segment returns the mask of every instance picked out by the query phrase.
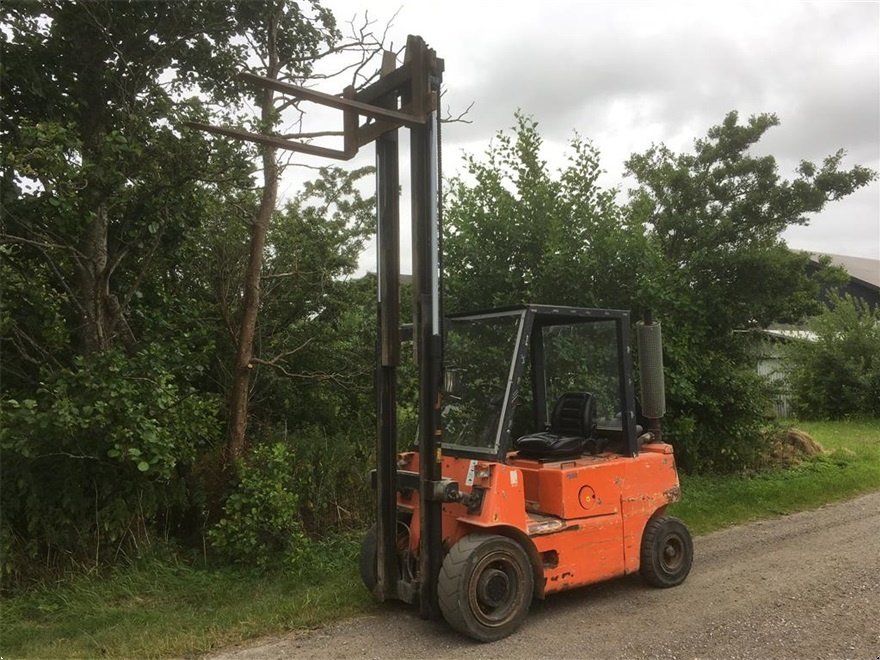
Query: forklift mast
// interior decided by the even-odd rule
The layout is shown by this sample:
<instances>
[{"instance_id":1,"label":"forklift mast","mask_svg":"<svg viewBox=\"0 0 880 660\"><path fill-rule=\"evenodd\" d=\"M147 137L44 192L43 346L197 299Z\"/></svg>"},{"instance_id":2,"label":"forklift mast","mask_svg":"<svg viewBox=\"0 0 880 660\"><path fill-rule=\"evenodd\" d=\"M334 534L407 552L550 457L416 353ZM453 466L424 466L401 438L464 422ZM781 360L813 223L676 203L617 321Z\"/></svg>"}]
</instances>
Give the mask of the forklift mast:
<instances>
[{"instance_id":1,"label":"forklift mast","mask_svg":"<svg viewBox=\"0 0 880 660\"><path fill-rule=\"evenodd\" d=\"M240 129L188 122L189 127L210 133L332 159L349 160L365 145L376 141L378 332L376 379L377 399L377 582L374 594L381 600L396 598L410 602L417 600L423 618L440 618L436 587L442 558L441 527L441 500L432 496L441 479L440 385L443 361L441 291L441 230L439 209L440 163L440 129L439 102L443 63L419 36L408 36L403 65L396 67L396 54L385 51L379 80L357 91L349 85L339 97L245 72L239 76L246 81L303 100L343 111L343 148L338 150ZM398 128L410 129L413 329L414 358L419 370L419 455L420 539L419 568L415 583L402 579L397 563L397 369L400 363L400 284L399 179Z\"/></svg>"},{"instance_id":2,"label":"forklift mast","mask_svg":"<svg viewBox=\"0 0 880 660\"><path fill-rule=\"evenodd\" d=\"M425 618L439 618L436 587L441 561L441 502L427 499L441 475L440 448L440 382L442 373L440 220L439 213L439 101L442 61L417 38L409 38L404 67L410 67L411 90L400 99L404 106L414 105L413 99L431 100L421 108L427 118L423 124L410 128L412 255L412 336L419 377L420 528L420 554L417 586L401 581L397 558L397 369L400 357L399 283L400 279L399 254L398 155L396 130L378 138L376 147L379 353L377 372L378 418L377 449L377 541L378 559L376 595L381 599L398 598L408 601L418 598L420 613ZM385 103L394 103L393 95L384 99Z\"/></svg>"}]
</instances>

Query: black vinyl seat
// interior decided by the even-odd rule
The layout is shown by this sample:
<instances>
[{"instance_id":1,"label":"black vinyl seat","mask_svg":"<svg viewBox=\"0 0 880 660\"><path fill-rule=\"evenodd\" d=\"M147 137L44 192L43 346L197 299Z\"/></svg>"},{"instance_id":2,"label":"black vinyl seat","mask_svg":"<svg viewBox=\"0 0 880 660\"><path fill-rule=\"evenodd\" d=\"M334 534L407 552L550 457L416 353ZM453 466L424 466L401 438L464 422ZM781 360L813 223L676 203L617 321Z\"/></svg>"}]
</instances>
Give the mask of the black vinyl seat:
<instances>
[{"instance_id":1,"label":"black vinyl seat","mask_svg":"<svg viewBox=\"0 0 880 660\"><path fill-rule=\"evenodd\" d=\"M568 392L558 398L552 412L549 428L545 431L523 436L517 440L516 446L521 456L533 458L559 458L578 455L583 453L596 428L596 401L592 394L585 392Z\"/></svg>"}]
</instances>

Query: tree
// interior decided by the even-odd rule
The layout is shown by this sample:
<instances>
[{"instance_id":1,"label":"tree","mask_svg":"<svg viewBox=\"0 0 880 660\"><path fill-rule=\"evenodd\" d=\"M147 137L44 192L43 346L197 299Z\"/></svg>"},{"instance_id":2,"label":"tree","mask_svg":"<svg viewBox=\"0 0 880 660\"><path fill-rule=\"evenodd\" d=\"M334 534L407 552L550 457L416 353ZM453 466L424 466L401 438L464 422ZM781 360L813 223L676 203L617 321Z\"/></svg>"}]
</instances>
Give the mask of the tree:
<instances>
[{"instance_id":1,"label":"tree","mask_svg":"<svg viewBox=\"0 0 880 660\"><path fill-rule=\"evenodd\" d=\"M794 398L797 415L806 418L825 418L838 419L850 416L880 417L880 310L872 310L862 302L850 296L832 298L828 307L810 321L807 328L815 334L815 340L792 341L786 348L786 362L789 369L787 377Z\"/></svg>"},{"instance_id":2,"label":"tree","mask_svg":"<svg viewBox=\"0 0 880 660\"><path fill-rule=\"evenodd\" d=\"M2 139L3 254L2 383L2 536L6 560L40 556L47 566L88 556L96 559L144 541L152 521L186 505L185 468L216 441L220 427L218 397L211 389L197 390L210 363L211 338L195 320L202 309L190 309L178 295L183 246L205 218L246 196L249 185L247 155L235 144L213 148L205 137L178 130L183 121L207 117L202 102L185 98L196 92L221 98L230 90L222 84L242 47L234 41L235 23L219 3L97 2L5 2L2 8Z\"/></svg>"},{"instance_id":3,"label":"tree","mask_svg":"<svg viewBox=\"0 0 880 660\"><path fill-rule=\"evenodd\" d=\"M264 432L254 432L254 437L272 438L272 433L266 431L286 424L292 431L301 425L318 424L329 431L344 430L351 418L365 413L372 417L372 371L375 312L373 308L374 291L366 297L352 294L352 283L345 279L354 272L365 243L374 230L374 199L361 197L357 183L372 171L372 167L350 172L337 168L322 168L320 179L310 182L274 216L267 238L258 340L251 361L256 372L251 389L254 416ZM369 318L366 336L359 322Z\"/></svg>"},{"instance_id":4,"label":"tree","mask_svg":"<svg viewBox=\"0 0 880 660\"><path fill-rule=\"evenodd\" d=\"M352 80L357 81L362 68L381 52L383 36L375 36L371 30L372 23L365 18L359 29L352 26L352 36L343 38L332 14L315 0L310 0L308 16L299 4L288 0L270 0L258 3L245 0L235 4L234 10L249 47L250 58L242 58L237 64L239 70L256 73L271 80L301 84L310 77L317 60L342 53L358 53L353 61L347 61L337 73L321 74L322 78L333 78L339 74L353 71ZM260 148L262 171L262 190L259 204L250 227L249 257L244 275L240 317L236 338L236 352L229 395L229 428L227 454L229 459L240 458L245 452L252 370L256 363L268 364L254 359L254 347L260 304L262 271L269 227L276 206L278 181L282 171L276 146L262 144ZM275 133L281 130L285 111L298 103L295 99L277 97L273 88L265 87L253 97L260 114L255 124L261 133ZM260 64L252 67L252 59Z\"/></svg>"},{"instance_id":5,"label":"tree","mask_svg":"<svg viewBox=\"0 0 880 660\"><path fill-rule=\"evenodd\" d=\"M72 352L82 354L106 350L121 342L130 349L138 341L127 317L139 286L155 263L156 255L171 249L194 220L207 194L218 194L207 181L246 182L244 163L231 149L209 150L202 136L177 132L183 119L200 117L199 106L180 102L180 96L198 80L201 88L223 90L217 83L240 48L230 43L234 27L216 3L97 2L8 2L3 5L3 157L4 243L18 246L7 254L15 268L23 272L36 270L58 294L59 309L70 332ZM45 339L24 321L15 323L12 346L27 363L45 357Z\"/></svg>"},{"instance_id":6,"label":"tree","mask_svg":"<svg viewBox=\"0 0 880 660\"><path fill-rule=\"evenodd\" d=\"M343 39L329 12L314 2L163 3L94 1L88 2L8 2L2 8L3 163L3 223L0 235L2 409L0 413L2 578L141 551L155 535L157 523L180 540L201 543L203 530L215 522L237 476L228 461L244 444L231 451L222 415L243 370L231 371L237 352L245 366L243 397L254 401L250 438L256 443L283 442L298 468L299 506L313 530L318 517L362 510L362 463L372 428L371 370L375 313L369 282L346 282L372 226L372 202L359 196L355 182L367 172L327 169L285 208L276 209L277 178L285 162L271 152L259 153L263 186L253 182L255 148L180 128L187 120L225 124L251 120L250 131L281 131L299 112L292 100L250 91L233 75L243 68L300 84L312 74L313 59L343 51L351 54L342 67L357 80L376 49L368 20Z\"/></svg>"},{"instance_id":7,"label":"tree","mask_svg":"<svg viewBox=\"0 0 880 660\"><path fill-rule=\"evenodd\" d=\"M372 169L349 171L328 167L289 202L274 213L267 236L263 268L260 313L256 329L249 397L248 453L237 463L222 529L211 538L220 539L242 538L251 519L239 521L228 507L247 493L242 492L257 485L270 491L296 483L295 523L320 536L337 525L349 526L366 512L369 499L363 477L366 460L372 449L375 425L373 383L375 351L375 279L347 279L355 270L366 239L374 232L374 200L360 196L357 182ZM246 242L239 244L233 263L206 255L192 268L225 283L215 288L237 290L248 258ZM263 451L280 443L291 462L284 479L269 484L282 473L252 472ZM236 548L224 541L222 552L250 553L243 545ZM303 539L287 538L285 547L292 548Z\"/></svg>"},{"instance_id":8,"label":"tree","mask_svg":"<svg viewBox=\"0 0 880 660\"><path fill-rule=\"evenodd\" d=\"M316 3L219 3L95 2L7 2L2 7L3 179L2 275L4 284L2 331L3 417L0 432L3 453L2 536L21 550L20 555L78 559L134 541L162 513L168 521L196 502L200 486L190 470L218 441L220 383L215 356L236 326L243 279L239 277L225 293L230 307L217 309L214 281L194 268L212 247L233 255L248 241L241 227L250 227L262 194L264 210L274 211L275 199L252 189L250 153L245 145L213 140L179 128L186 120L235 121L244 87L230 75L250 61L250 43L265 45L289 71L306 76L317 49L336 35L331 15ZM266 12L275 12L277 35L262 33ZM278 107L269 100L265 121L274 120ZM254 249L261 262L266 250Z\"/></svg>"},{"instance_id":9,"label":"tree","mask_svg":"<svg viewBox=\"0 0 880 660\"><path fill-rule=\"evenodd\" d=\"M820 168L809 162L801 162L796 180L781 179L773 156L755 157L748 152L770 128L780 123L774 114L753 116L742 126L736 112L730 112L719 126L710 129L706 138L695 141L695 153L674 154L662 144L630 158L626 166L638 185L629 207L630 214L645 221L675 281L672 288L679 300L700 299L700 318L689 321L701 323L707 333L724 333L735 327L764 326L773 321L798 320L807 311L816 310L816 290L808 282L804 272L807 256L789 251L780 236L788 226L808 224L808 214L821 211L828 202L842 198L874 179L876 174L861 165L842 171L843 150L826 158Z\"/></svg>"},{"instance_id":10,"label":"tree","mask_svg":"<svg viewBox=\"0 0 880 660\"><path fill-rule=\"evenodd\" d=\"M322 45L332 46L338 36L332 14L312 2L312 8L317 10L317 21L305 20L299 6L282 0L269 2L239 2L234 10L243 20L247 40L260 62L259 72L269 79L301 82L309 73ZM260 285L265 246L270 220L275 210L280 172L275 146L260 145L263 184L259 205L250 227L250 250L243 283L243 294L233 375L229 397L229 439L227 447L228 458L239 458L244 454L254 339L260 302ZM274 90L267 87L257 94L255 100L260 112L258 126L263 132L271 132L277 123L280 110L276 103ZM242 69L248 68L246 60L237 62Z\"/></svg>"},{"instance_id":11,"label":"tree","mask_svg":"<svg viewBox=\"0 0 880 660\"><path fill-rule=\"evenodd\" d=\"M616 191L603 189L596 183L601 171L598 151L588 142L576 136L571 142L568 165L554 176L540 156L542 142L536 121L517 113L513 136L500 132L482 162L471 155L466 162L467 173L474 183L460 177L450 181L444 202L444 245L448 312L498 305L532 302L594 306L624 306L632 303L640 286L640 268L647 245L641 226L631 224L616 202Z\"/></svg>"},{"instance_id":12,"label":"tree","mask_svg":"<svg viewBox=\"0 0 880 660\"><path fill-rule=\"evenodd\" d=\"M821 211L828 202L842 198L874 179L877 174L861 165L842 170L843 150L827 157L820 166L803 160L793 181L781 178L773 156L756 157L748 151L779 121L774 114L757 115L741 125L736 111L730 113L702 139L696 140L694 152L676 154L661 144L630 158L626 167L637 183L627 211L647 226L655 254L654 267L644 303L664 319L671 425L683 445L684 464L692 468L731 469L757 459L764 445L762 412L765 400L760 383L748 365L746 346L734 337L734 330L797 321L818 309L818 283L806 276L807 255L789 250L780 237L786 227L809 222L808 214Z\"/></svg>"}]
</instances>

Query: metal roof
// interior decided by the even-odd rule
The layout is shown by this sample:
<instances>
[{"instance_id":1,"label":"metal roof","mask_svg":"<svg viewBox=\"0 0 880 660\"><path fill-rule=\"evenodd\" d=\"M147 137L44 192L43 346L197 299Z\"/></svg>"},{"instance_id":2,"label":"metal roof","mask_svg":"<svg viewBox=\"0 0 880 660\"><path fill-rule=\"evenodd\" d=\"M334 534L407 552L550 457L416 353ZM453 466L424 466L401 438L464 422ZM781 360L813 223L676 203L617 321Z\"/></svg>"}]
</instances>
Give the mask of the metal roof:
<instances>
[{"instance_id":1,"label":"metal roof","mask_svg":"<svg viewBox=\"0 0 880 660\"><path fill-rule=\"evenodd\" d=\"M880 288L880 260L869 258L827 253L811 253L811 261L818 262L820 257L829 257L834 265L841 267L853 278L860 280L876 288Z\"/></svg>"}]
</instances>

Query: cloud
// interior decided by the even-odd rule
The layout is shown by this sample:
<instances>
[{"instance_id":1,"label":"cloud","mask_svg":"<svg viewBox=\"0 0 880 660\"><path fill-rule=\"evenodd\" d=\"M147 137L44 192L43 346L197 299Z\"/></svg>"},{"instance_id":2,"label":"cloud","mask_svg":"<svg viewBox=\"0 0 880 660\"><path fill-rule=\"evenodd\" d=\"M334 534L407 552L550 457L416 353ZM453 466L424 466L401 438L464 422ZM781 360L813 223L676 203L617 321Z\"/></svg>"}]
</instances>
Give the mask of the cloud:
<instances>
[{"instance_id":1,"label":"cloud","mask_svg":"<svg viewBox=\"0 0 880 660\"><path fill-rule=\"evenodd\" d=\"M444 160L447 176L461 165L460 150L481 154L497 131L512 127L516 108L538 120L549 163L556 166L573 131L592 139L602 153L610 184L620 181L624 159L658 141L683 151L734 108L743 115L774 111L782 124L768 132L755 151L776 156L782 175L791 176L800 158L817 161L843 147L848 153L847 164L861 163L880 169L880 3L778 2L580 2L576 0L526 3L447 0L441 5L412 1L404 4L390 35L401 46L407 33L421 34L446 62L444 103L455 115L474 101L469 124L450 124L444 128ZM876 183L828 209L807 229L792 230L794 239L839 242L825 247L835 252L880 255L880 184ZM371 2L371 14L380 20L396 11L402 2ZM354 13L359 0L329 0L330 8L344 7L343 15Z\"/></svg>"}]
</instances>

